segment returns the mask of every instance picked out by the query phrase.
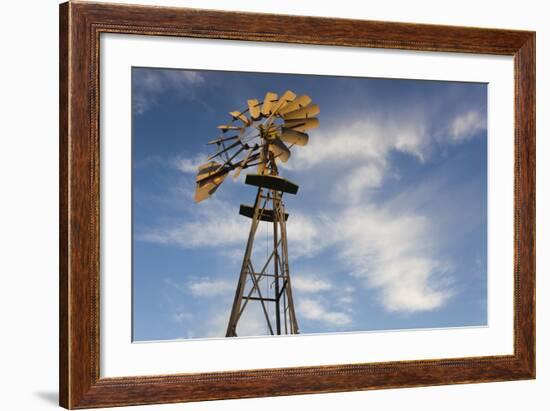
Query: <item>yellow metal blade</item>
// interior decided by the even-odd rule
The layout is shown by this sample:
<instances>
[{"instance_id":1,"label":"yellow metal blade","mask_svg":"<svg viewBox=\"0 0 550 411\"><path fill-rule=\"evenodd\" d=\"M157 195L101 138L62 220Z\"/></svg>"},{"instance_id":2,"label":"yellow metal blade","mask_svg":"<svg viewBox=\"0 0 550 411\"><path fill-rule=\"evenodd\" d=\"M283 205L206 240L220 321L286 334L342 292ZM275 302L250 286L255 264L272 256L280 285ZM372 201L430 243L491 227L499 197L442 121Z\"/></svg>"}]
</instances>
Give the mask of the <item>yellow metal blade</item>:
<instances>
[{"instance_id":1,"label":"yellow metal blade","mask_svg":"<svg viewBox=\"0 0 550 411\"><path fill-rule=\"evenodd\" d=\"M299 146L303 146L307 145L309 139L308 134L297 131L290 129L285 129L283 128L280 139L285 142L290 144L294 144Z\"/></svg>"},{"instance_id":2,"label":"yellow metal blade","mask_svg":"<svg viewBox=\"0 0 550 411\"><path fill-rule=\"evenodd\" d=\"M283 127L287 129L291 129L295 131L304 132L311 128L315 128L319 126L319 120L316 118L308 118L304 119L297 119L293 120L285 121Z\"/></svg>"},{"instance_id":3,"label":"yellow metal blade","mask_svg":"<svg viewBox=\"0 0 550 411\"><path fill-rule=\"evenodd\" d=\"M261 110L261 114L266 117L270 116L273 107L275 102L277 101L277 94L272 92L267 92L264 99Z\"/></svg>"},{"instance_id":4,"label":"yellow metal blade","mask_svg":"<svg viewBox=\"0 0 550 411\"><path fill-rule=\"evenodd\" d=\"M199 166L198 168L198 172L196 178L196 182L199 182L209 177L219 170L221 164L215 161L210 161Z\"/></svg>"},{"instance_id":5,"label":"yellow metal blade","mask_svg":"<svg viewBox=\"0 0 550 411\"><path fill-rule=\"evenodd\" d=\"M320 110L319 106L316 104L311 104L294 111L287 113L283 116L285 120L308 118L314 117L315 115L319 114Z\"/></svg>"},{"instance_id":6,"label":"yellow metal blade","mask_svg":"<svg viewBox=\"0 0 550 411\"><path fill-rule=\"evenodd\" d=\"M247 102L251 118L254 120L258 120L261 116L260 107L259 101L256 99L251 99L247 101Z\"/></svg>"},{"instance_id":7,"label":"yellow metal blade","mask_svg":"<svg viewBox=\"0 0 550 411\"><path fill-rule=\"evenodd\" d=\"M277 113L280 109L284 107L291 102L296 98L296 94L289 90L288 90L283 93L283 94L275 104L271 111L273 113Z\"/></svg>"},{"instance_id":8,"label":"yellow metal blade","mask_svg":"<svg viewBox=\"0 0 550 411\"><path fill-rule=\"evenodd\" d=\"M197 182L195 194L194 199L197 203L202 201L206 199L212 195L226 178L230 169L228 167L221 172L217 173L212 177L208 177L202 180Z\"/></svg>"},{"instance_id":9,"label":"yellow metal blade","mask_svg":"<svg viewBox=\"0 0 550 411\"><path fill-rule=\"evenodd\" d=\"M229 113L234 119L238 119L242 121L246 127L247 126L251 124L251 123L250 119L249 119L242 113L238 111L233 111Z\"/></svg>"},{"instance_id":10,"label":"yellow metal blade","mask_svg":"<svg viewBox=\"0 0 550 411\"><path fill-rule=\"evenodd\" d=\"M241 128L237 126L231 125L218 125L220 126L216 127L224 132L228 130L240 130Z\"/></svg>"},{"instance_id":11,"label":"yellow metal blade","mask_svg":"<svg viewBox=\"0 0 550 411\"><path fill-rule=\"evenodd\" d=\"M271 141L268 147L269 150L273 153L275 157L279 159L283 162L286 163L288 160L291 154L290 150L279 138L275 138L275 139Z\"/></svg>"},{"instance_id":12,"label":"yellow metal blade","mask_svg":"<svg viewBox=\"0 0 550 411\"><path fill-rule=\"evenodd\" d=\"M290 102L286 105L284 107L280 108L278 113L282 115L301 108L306 106L311 103L311 99L310 97L306 95L301 95L303 96L298 97L291 102Z\"/></svg>"}]
</instances>

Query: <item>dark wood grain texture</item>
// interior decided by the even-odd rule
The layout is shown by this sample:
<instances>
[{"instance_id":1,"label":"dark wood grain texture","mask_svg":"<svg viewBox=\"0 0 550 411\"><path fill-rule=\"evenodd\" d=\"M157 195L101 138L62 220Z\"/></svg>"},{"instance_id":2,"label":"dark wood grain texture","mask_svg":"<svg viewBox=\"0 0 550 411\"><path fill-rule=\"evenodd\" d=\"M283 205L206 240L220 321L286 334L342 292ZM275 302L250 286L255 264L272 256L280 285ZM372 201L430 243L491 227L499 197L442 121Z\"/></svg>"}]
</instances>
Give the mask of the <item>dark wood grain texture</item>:
<instances>
[{"instance_id":1,"label":"dark wood grain texture","mask_svg":"<svg viewBox=\"0 0 550 411\"><path fill-rule=\"evenodd\" d=\"M68 343L69 337L68 322L69 293L68 280L68 174L68 134L69 130L68 117L69 100L68 95L68 74L69 70L68 63L68 4L62 4L60 8L59 25L59 57L60 61L59 70L59 161L59 303L60 307L59 316L59 354L59 400L61 404L69 404L68 391L69 382Z\"/></svg>"},{"instance_id":2,"label":"dark wood grain texture","mask_svg":"<svg viewBox=\"0 0 550 411\"><path fill-rule=\"evenodd\" d=\"M535 377L535 38L534 32L336 19L210 11L187 9L71 2L60 5L60 327L60 404L67 408L82 408L282 395L527 379ZM99 34L108 32L185 37L282 42L339 46L371 47L431 51L496 54L515 56L515 238L514 355L506 356L293 368L146 377L100 378L99 369L99 120Z\"/></svg>"}]
</instances>

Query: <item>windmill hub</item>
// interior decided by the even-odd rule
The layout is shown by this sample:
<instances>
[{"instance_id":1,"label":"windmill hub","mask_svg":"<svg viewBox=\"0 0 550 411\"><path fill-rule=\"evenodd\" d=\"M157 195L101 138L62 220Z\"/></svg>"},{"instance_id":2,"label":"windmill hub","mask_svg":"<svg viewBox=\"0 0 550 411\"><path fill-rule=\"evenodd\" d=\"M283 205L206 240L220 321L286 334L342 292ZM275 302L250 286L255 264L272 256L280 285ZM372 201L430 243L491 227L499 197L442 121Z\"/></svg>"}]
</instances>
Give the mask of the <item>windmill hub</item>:
<instances>
[{"instance_id":1,"label":"windmill hub","mask_svg":"<svg viewBox=\"0 0 550 411\"><path fill-rule=\"evenodd\" d=\"M270 335L295 334L299 332L292 291L288 255L286 224L289 217L282 199L284 194L296 194L299 186L279 176L277 161L287 162L291 155L291 147L307 145L309 137L306 131L319 125L318 119L314 117L321 111L316 104L312 104L309 95L298 96L289 89L279 97L273 92L267 92L262 102L255 99L248 100L246 110L230 112L231 122L218 126L221 135L208 143L217 147L217 151L209 157L208 162L199 166L196 181L195 201L200 202L212 196L231 171L236 179L243 169L256 166L258 173L246 175L245 183L258 188L253 205L241 205L238 213L252 220L226 333L227 337L237 336L239 321L250 302L259 303L266 321L266 330ZM272 225L272 249L259 266L257 261L253 261L253 252L256 233L261 221Z\"/></svg>"}]
</instances>

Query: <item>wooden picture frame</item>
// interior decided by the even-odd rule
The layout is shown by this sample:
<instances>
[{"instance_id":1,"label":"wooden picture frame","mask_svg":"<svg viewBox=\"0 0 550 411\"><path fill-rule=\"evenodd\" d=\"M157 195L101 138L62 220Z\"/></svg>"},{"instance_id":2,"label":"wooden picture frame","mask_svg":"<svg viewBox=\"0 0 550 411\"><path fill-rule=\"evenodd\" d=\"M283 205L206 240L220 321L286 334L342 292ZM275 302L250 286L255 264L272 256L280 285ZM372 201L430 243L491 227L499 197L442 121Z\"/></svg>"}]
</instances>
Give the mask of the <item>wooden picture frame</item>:
<instances>
[{"instance_id":1,"label":"wooden picture frame","mask_svg":"<svg viewBox=\"0 0 550 411\"><path fill-rule=\"evenodd\" d=\"M535 32L337 19L212 11L194 9L68 2L60 5L60 347L60 405L70 409L285 395L528 379L535 378ZM100 251L99 186L99 55L100 33L110 33L240 40L446 52L477 53L513 56L515 77L515 163L514 314L514 355L325 366L170 375L146 377L100 378L99 365L99 255Z\"/></svg>"}]
</instances>

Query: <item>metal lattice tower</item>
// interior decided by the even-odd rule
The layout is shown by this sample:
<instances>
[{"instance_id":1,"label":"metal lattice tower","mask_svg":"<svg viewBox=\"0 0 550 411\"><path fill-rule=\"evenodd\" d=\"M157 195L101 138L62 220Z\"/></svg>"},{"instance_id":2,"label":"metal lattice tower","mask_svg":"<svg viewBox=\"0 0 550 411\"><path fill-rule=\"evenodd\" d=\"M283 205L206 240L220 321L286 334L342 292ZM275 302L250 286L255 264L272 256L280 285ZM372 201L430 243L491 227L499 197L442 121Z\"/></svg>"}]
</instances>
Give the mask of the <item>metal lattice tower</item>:
<instances>
[{"instance_id":1,"label":"metal lattice tower","mask_svg":"<svg viewBox=\"0 0 550 411\"><path fill-rule=\"evenodd\" d=\"M251 226L226 333L227 337L237 336L237 326L242 314L250 301L260 302L270 335L293 334L298 334L298 323L296 317L292 292L289 264L286 222L288 218L283 201L283 193L297 194L298 186L278 176L275 162L271 153L271 159L267 164L271 174L259 175L249 174L244 183L258 187L255 201L253 206L240 205L240 214L252 218ZM272 242L271 251L263 263L257 266L261 270L256 270L253 261L254 240L261 221L272 224ZM264 295L273 287L273 296ZM262 282L267 285L262 294Z\"/></svg>"}]
</instances>

